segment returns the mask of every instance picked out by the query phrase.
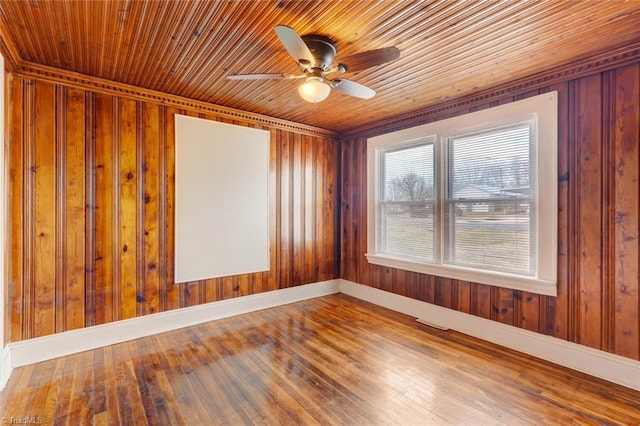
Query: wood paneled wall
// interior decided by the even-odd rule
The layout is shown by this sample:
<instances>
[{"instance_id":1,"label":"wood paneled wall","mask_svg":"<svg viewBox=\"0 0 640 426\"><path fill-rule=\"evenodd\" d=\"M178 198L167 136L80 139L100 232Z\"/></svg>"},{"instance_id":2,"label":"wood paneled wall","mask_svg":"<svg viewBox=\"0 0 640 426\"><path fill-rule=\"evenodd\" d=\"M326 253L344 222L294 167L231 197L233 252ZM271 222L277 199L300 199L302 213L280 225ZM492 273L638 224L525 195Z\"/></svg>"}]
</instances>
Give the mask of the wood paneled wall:
<instances>
[{"instance_id":1,"label":"wood paneled wall","mask_svg":"<svg viewBox=\"0 0 640 426\"><path fill-rule=\"evenodd\" d=\"M551 297L474 283L442 278L368 264L366 257L366 138L357 135L342 143L341 161L342 181L341 204L341 274L342 278L459 311L610 352L633 359L640 359L639 245L638 234L639 221L640 99L640 64L634 63L616 69L562 82L528 93L502 97L490 103L466 105L462 108L447 110L439 116L401 124L405 127L474 111L552 90L559 91L559 157L558 210L559 220L558 297Z\"/></svg>"},{"instance_id":2,"label":"wood paneled wall","mask_svg":"<svg viewBox=\"0 0 640 426\"><path fill-rule=\"evenodd\" d=\"M7 157L8 165L8 299L6 341L16 341L198 304L336 278L339 272L337 250L339 242L337 204L339 145L333 138L308 135L287 130L261 127L271 131L270 174L270 271L182 284L173 284L174 146L174 115L179 113L246 126L255 124L228 120L199 110L182 111L175 107L106 94L10 75L8 81L9 108Z\"/></svg>"},{"instance_id":3,"label":"wood paneled wall","mask_svg":"<svg viewBox=\"0 0 640 426\"><path fill-rule=\"evenodd\" d=\"M258 124L227 119L207 111L133 99L12 75L8 78L8 225L8 300L5 340L15 341L223 299L340 277L434 304L640 360L639 240L640 196L640 65L636 62L615 69L557 83L533 91L442 110L435 115L397 124L405 127L470 112L553 90L559 91L559 221L558 298L370 265L366 262L366 137L355 136L340 143L331 138L261 125L271 132L270 209L271 271L267 272L173 285L173 115L179 113L249 126Z\"/></svg>"}]
</instances>

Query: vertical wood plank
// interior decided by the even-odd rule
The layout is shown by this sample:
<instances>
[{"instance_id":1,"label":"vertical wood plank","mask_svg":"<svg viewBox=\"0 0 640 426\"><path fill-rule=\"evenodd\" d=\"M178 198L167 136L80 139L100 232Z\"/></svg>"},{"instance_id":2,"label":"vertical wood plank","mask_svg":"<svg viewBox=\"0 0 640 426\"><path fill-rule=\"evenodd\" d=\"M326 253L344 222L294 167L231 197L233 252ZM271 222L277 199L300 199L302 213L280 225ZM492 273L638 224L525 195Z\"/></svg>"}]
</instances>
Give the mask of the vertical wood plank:
<instances>
[{"instance_id":1,"label":"vertical wood plank","mask_svg":"<svg viewBox=\"0 0 640 426\"><path fill-rule=\"evenodd\" d=\"M579 302L575 306L579 318L571 318L579 323L574 326L577 333L576 339L580 343L600 349L602 340L601 296L602 284L602 261L603 257L601 228L603 219L602 208L603 193L602 186L602 146L601 139L602 131L601 124L602 120L601 75L596 75L583 78L576 82L574 98L576 103L577 115L575 122L574 140L577 145L577 189L574 221L577 225L576 245L575 250L579 254L575 280L578 287Z\"/></svg>"},{"instance_id":2,"label":"vertical wood plank","mask_svg":"<svg viewBox=\"0 0 640 426\"><path fill-rule=\"evenodd\" d=\"M325 156L323 160L325 179L325 190L328 196L325 198L323 222L325 228L324 253L323 270L325 274L325 280L336 278L340 272L339 255L339 235L340 230L339 223L339 211L338 186L339 184L337 167L339 163L338 158L340 154L338 150L338 145L333 141L324 138L323 143L325 150Z\"/></svg>"},{"instance_id":3,"label":"vertical wood plank","mask_svg":"<svg viewBox=\"0 0 640 426\"><path fill-rule=\"evenodd\" d=\"M520 297L520 317L517 325L529 331L540 332L540 324L539 320L540 312L540 295L522 291Z\"/></svg>"},{"instance_id":4,"label":"vertical wood plank","mask_svg":"<svg viewBox=\"0 0 640 426\"><path fill-rule=\"evenodd\" d=\"M495 292L497 296L495 306L496 314L495 319L499 322L510 325L514 325L514 290L502 288L497 288Z\"/></svg>"},{"instance_id":5,"label":"vertical wood plank","mask_svg":"<svg viewBox=\"0 0 640 426\"><path fill-rule=\"evenodd\" d=\"M239 297L244 296L250 294L250 282L248 274L242 274L237 276L236 285L237 289L234 293L234 297Z\"/></svg>"},{"instance_id":6,"label":"vertical wood plank","mask_svg":"<svg viewBox=\"0 0 640 426\"><path fill-rule=\"evenodd\" d=\"M27 226L29 213L28 204L28 182L32 173L30 169L31 161L26 155L28 141L25 134L29 129L27 116L31 115L30 110L32 106L30 93L33 89L33 85L29 85L22 79L8 75L7 82L7 92L13 100L23 100L23 102L8 102L8 135L7 160L8 164L7 203L7 217L6 236L9 246L9 258L7 262L7 294L8 310L5 314L5 326L4 343L21 340L27 337L25 332L29 311L25 305L29 304L27 285L28 268L25 268L27 255L28 237Z\"/></svg>"},{"instance_id":7,"label":"vertical wood plank","mask_svg":"<svg viewBox=\"0 0 640 426\"><path fill-rule=\"evenodd\" d=\"M419 274L414 272L408 272L406 277L406 281L407 297L415 299L420 300L420 291Z\"/></svg>"},{"instance_id":8,"label":"vertical wood plank","mask_svg":"<svg viewBox=\"0 0 640 426\"><path fill-rule=\"evenodd\" d=\"M163 134L164 146L162 146L164 166L164 179L162 183L164 191L166 202L162 204L163 210L161 216L164 220L164 238L167 243L160 245L164 252L163 260L165 273L163 279L165 286L165 295L164 297L167 310L175 309L180 307L180 293L178 287L174 282L174 253L175 231L174 223L175 209L175 115L179 112L177 109L169 107L165 109L165 133Z\"/></svg>"},{"instance_id":9,"label":"vertical wood plank","mask_svg":"<svg viewBox=\"0 0 640 426\"><path fill-rule=\"evenodd\" d=\"M136 254L135 258L136 272L136 283L135 287L136 301L135 306L136 316L142 316L145 312L145 296L147 292L145 276L146 275L145 258L145 205L145 179L147 175L145 172L145 152L144 148L146 136L146 126L144 122L144 118L146 114L146 110L155 106L142 102L136 102L135 125L136 136L135 137L136 182L135 186L136 192L135 199L136 203L135 210L136 214L135 227Z\"/></svg>"},{"instance_id":10,"label":"vertical wood plank","mask_svg":"<svg viewBox=\"0 0 640 426\"><path fill-rule=\"evenodd\" d=\"M114 288L119 288L114 276L114 265L115 261L114 250L115 243L114 237L113 219L116 215L114 207L114 192L117 185L117 156L114 156L114 146L117 146L117 140L113 139L112 129L114 125L112 113L113 109L112 98L105 95L96 95L95 106L96 133L95 139L95 228L93 235L95 242L94 272L95 288L95 324L102 324L114 321Z\"/></svg>"},{"instance_id":11,"label":"vertical wood plank","mask_svg":"<svg viewBox=\"0 0 640 426\"><path fill-rule=\"evenodd\" d=\"M184 283L180 284L183 295L182 303L181 307L195 306L200 303L200 281L196 281L194 282Z\"/></svg>"},{"instance_id":12,"label":"vertical wood plank","mask_svg":"<svg viewBox=\"0 0 640 426\"><path fill-rule=\"evenodd\" d=\"M35 230L34 253L34 282L34 332L33 337L44 336L55 332L56 318L55 306L56 284L56 189L56 167L55 114L56 110L55 95L55 87L51 84L36 84L34 96L35 117L34 128L35 157L32 170L34 174L33 188L35 197L34 210Z\"/></svg>"},{"instance_id":13,"label":"vertical wood plank","mask_svg":"<svg viewBox=\"0 0 640 426\"><path fill-rule=\"evenodd\" d=\"M370 264L368 266L371 271L370 274L371 280L369 285L370 285L374 288L378 288L378 289L382 287L382 279L383 269L381 266L377 265Z\"/></svg>"},{"instance_id":14,"label":"vertical wood plank","mask_svg":"<svg viewBox=\"0 0 640 426\"><path fill-rule=\"evenodd\" d=\"M55 234L55 259L66 259L67 235L65 231L66 213L66 154L66 123L67 97L68 87L54 86L56 107L55 124L55 160L54 175L56 191L53 208L55 209ZM64 331L66 320L66 299L66 270L64 261L56 261L55 266L55 272L56 280L54 301L55 327L56 332Z\"/></svg>"},{"instance_id":15,"label":"vertical wood plank","mask_svg":"<svg viewBox=\"0 0 640 426\"><path fill-rule=\"evenodd\" d=\"M616 257L614 266L615 316L612 320L615 330L614 352L634 359L640 358L640 351L639 278L639 214L640 210L639 197L640 137L639 133L640 125L640 67L638 63L616 70L615 79L615 181L615 224L614 233Z\"/></svg>"},{"instance_id":16,"label":"vertical wood plank","mask_svg":"<svg viewBox=\"0 0 640 426\"><path fill-rule=\"evenodd\" d=\"M167 177L166 161L167 127L167 112L165 106L160 106L158 110L158 125L157 160L158 174L157 179L158 191L157 214L157 223L158 249L157 259L158 281L158 301L157 310L163 312L167 310L167 295L169 290L169 286L167 282L167 264L168 258L167 228L168 224L167 211L168 196L166 183Z\"/></svg>"},{"instance_id":17,"label":"vertical wood plank","mask_svg":"<svg viewBox=\"0 0 640 426\"><path fill-rule=\"evenodd\" d=\"M392 292L393 290L393 268L381 267L381 274L380 289L385 291Z\"/></svg>"},{"instance_id":18,"label":"vertical wood plank","mask_svg":"<svg viewBox=\"0 0 640 426\"><path fill-rule=\"evenodd\" d=\"M238 289L237 286L237 276L227 276L220 278L219 282L221 283L222 293L222 298L223 300L235 297L235 295ZM195 305L195 299L194 302Z\"/></svg>"},{"instance_id":19,"label":"vertical wood plank","mask_svg":"<svg viewBox=\"0 0 640 426\"><path fill-rule=\"evenodd\" d=\"M61 308L65 313L65 319L64 326L60 331L70 330L83 327L85 322L85 240L84 235L85 229L85 118L84 91L69 89L67 93L67 104L66 111L61 111L62 114L66 113L66 133L63 141L58 141L64 144L65 170L58 173L65 176L64 183L65 187L64 192L65 196L63 228L65 244L62 260L64 270L64 304Z\"/></svg>"},{"instance_id":20,"label":"vertical wood plank","mask_svg":"<svg viewBox=\"0 0 640 426\"><path fill-rule=\"evenodd\" d=\"M570 302L569 292L571 264L574 254L570 236L570 223L574 218L571 199L575 186L575 180L574 170L571 165L574 153L574 141L569 137L570 131L570 114L573 110L569 103L569 83L565 82L554 85L549 88L558 92L558 190L558 246L557 281L557 297L544 297L541 302L542 311L539 323L541 329L544 333L563 339L567 339L568 306Z\"/></svg>"},{"instance_id":21,"label":"vertical wood plank","mask_svg":"<svg viewBox=\"0 0 640 426\"><path fill-rule=\"evenodd\" d=\"M352 140L347 142L342 142L341 157L341 166L342 170L341 177L341 200L340 204L341 214L341 276L348 280L355 281L356 279L353 268L355 261L353 254L354 235L353 230L352 204L354 195L358 189L353 187L352 179L353 177L353 169L358 167L354 160L354 149L355 141Z\"/></svg>"},{"instance_id":22,"label":"vertical wood plank","mask_svg":"<svg viewBox=\"0 0 640 426\"><path fill-rule=\"evenodd\" d=\"M421 274L420 278L420 282L424 289L423 297L422 300L428 303L436 304L436 277L428 275Z\"/></svg>"},{"instance_id":23,"label":"vertical wood plank","mask_svg":"<svg viewBox=\"0 0 640 426\"><path fill-rule=\"evenodd\" d=\"M452 292L452 280L448 278L436 277L435 296L435 304L446 308L453 309Z\"/></svg>"},{"instance_id":24,"label":"vertical wood plank","mask_svg":"<svg viewBox=\"0 0 640 426\"><path fill-rule=\"evenodd\" d=\"M204 290L205 296L204 303L207 303L219 300L218 293L218 279L207 279L203 284L205 288Z\"/></svg>"},{"instance_id":25,"label":"vertical wood plank","mask_svg":"<svg viewBox=\"0 0 640 426\"><path fill-rule=\"evenodd\" d=\"M317 162L315 146L316 140L310 136L303 136L303 150L304 156L303 160L304 182L304 233L303 237L304 245L304 282L309 283L316 282L316 229L315 225L317 212L316 203L317 189L315 179L315 171Z\"/></svg>"},{"instance_id":26,"label":"vertical wood plank","mask_svg":"<svg viewBox=\"0 0 640 426\"><path fill-rule=\"evenodd\" d=\"M466 281L457 281L457 310L466 313L471 313L471 284Z\"/></svg>"},{"instance_id":27,"label":"vertical wood plank","mask_svg":"<svg viewBox=\"0 0 640 426\"><path fill-rule=\"evenodd\" d=\"M407 271L398 269L393 269L393 278L392 291L397 294L404 296L408 295L407 294L407 288L406 277Z\"/></svg>"},{"instance_id":28,"label":"vertical wood plank","mask_svg":"<svg viewBox=\"0 0 640 426\"><path fill-rule=\"evenodd\" d=\"M482 318L488 319L492 319L492 308L491 291L491 287L487 285L481 284L475 284L476 290L475 289L476 297L476 304L474 307L474 314Z\"/></svg>"},{"instance_id":29,"label":"vertical wood plank","mask_svg":"<svg viewBox=\"0 0 640 426\"><path fill-rule=\"evenodd\" d=\"M96 200L96 153L95 149L96 145L96 128L97 126L95 114L95 93L89 92L84 92L85 100L85 155L84 179L85 195L85 227L83 236L85 248L85 292L83 296L85 303L85 317L84 326L92 326L96 324L96 308L95 304L96 298L96 282L95 278L96 256L95 238Z\"/></svg>"},{"instance_id":30,"label":"vertical wood plank","mask_svg":"<svg viewBox=\"0 0 640 426\"><path fill-rule=\"evenodd\" d=\"M292 248L293 242L293 235L292 208L293 204L292 195L292 167L293 169L292 143L290 134L282 131L278 131L280 139L281 170L280 215L280 244L279 267L280 271L279 288L287 288L291 286L292 270L293 263L292 260L293 252Z\"/></svg>"},{"instance_id":31,"label":"vertical wood plank","mask_svg":"<svg viewBox=\"0 0 640 426\"><path fill-rule=\"evenodd\" d=\"M353 189L350 199L350 221L349 225L351 240L351 248L348 260L350 264L348 269L353 277L354 282L359 280L361 241L366 239L366 235L361 232L366 223L366 214L365 221L361 221L362 204L362 200L366 198L366 186L361 187L361 176L366 174L366 156L364 156L361 148L363 144L367 145L363 139L358 139L353 141L352 146L352 163L353 167L347 171L350 175L350 181ZM401 293L405 291L404 284L405 276L399 275L398 288Z\"/></svg>"},{"instance_id":32,"label":"vertical wood plank","mask_svg":"<svg viewBox=\"0 0 640 426\"><path fill-rule=\"evenodd\" d=\"M324 141L317 139L314 140L316 162L314 166L316 187L315 194L315 233L316 237L315 244L315 258L314 256L316 280L321 281L327 277L324 272L325 268L323 262L325 250L324 249L326 242L326 236L327 230L324 225L323 221L324 215L324 201L327 196L325 184L325 176L323 164L325 158Z\"/></svg>"},{"instance_id":33,"label":"vertical wood plank","mask_svg":"<svg viewBox=\"0 0 640 426\"><path fill-rule=\"evenodd\" d=\"M359 238L354 239L355 243L358 244L359 248L354 260L360 267L356 272L356 278L365 282L370 282L370 269L365 256L368 250L368 224L367 219L368 205L367 207L368 199L367 182L368 178L367 167L367 140L360 137L358 145L361 170L358 186L360 195L359 198L357 224L359 223Z\"/></svg>"},{"instance_id":34,"label":"vertical wood plank","mask_svg":"<svg viewBox=\"0 0 640 426\"><path fill-rule=\"evenodd\" d=\"M280 153L279 132L273 128L270 132L269 174L269 229L270 241L269 245L270 265L270 269L268 273L267 284L265 290L270 291L278 288L280 273L279 267L280 263L281 225L281 205L279 201L281 194L281 172L279 151Z\"/></svg>"},{"instance_id":35,"label":"vertical wood plank","mask_svg":"<svg viewBox=\"0 0 640 426\"><path fill-rule=\"evenodd\" d=\"M144 179L143 198L144 224L143 229L144 255L143 259L145 290L142 304L142 315L160 311L160 274L159 267L161 262L159 253L160 249L160 218L159 214L161 175L160 155L162 151L160 140L160 132L165 130L161 128L161 112L158 106L149 105L144 109L143 122L144 130L143 153L143 169Z\"/></svg>"},{"instance_id":36,"label":"vertical wood plank","mask_svg":"<svg viewBox=\"0 0 640 426\"><path fill-rule=\"evenodd\" d=\"M604 280L601 291L602 302L601 307L602 349L612 351L615 344L615 336L614 323L608 319L615 317L615 287L613 281L616 253L614 236L615 232L615 173L602 173L602 179L603 195L602 199L603 207L603 220L601 232L603 241L602 276ZM615 69L607 72L602 73L602 90L603 94L602 115L602 165L608 170L615 170L616 128L606 123L614 123L616 113L615 108Z\"/></svg>"},{"instance_id":37,"label":"vertical wood plank","mask_svg":"<svg viewBox=\"0 0 640 426\"><path fill-rule=\"evenodd\" d=\"M120 265L121 315L122 319L132 318L136 316L138 271L137 266L137 222L138 218L137 209L138 205L137 198L137 177L138 173L137 166L137 106L135 101L123 99L120 106L121 110L120 125L120 156L119 160L120 172L119 199L120 235Z\"/></svg>"},{"instance_id":38,"label":"vertical wood plank","mask_svg":"<svg viewBox=\"0 0 640 426\"><path fill-rule=\"evenodd\" d=\"M303 282L304 274L304 217L305 213L304 192L303 155L304 157L302 138L300 134L292 134L292 148L291 203L290 209L292 225L292 238L293 268L291 281L291 285L296 285Z\"/></svg>"}]
</instances>

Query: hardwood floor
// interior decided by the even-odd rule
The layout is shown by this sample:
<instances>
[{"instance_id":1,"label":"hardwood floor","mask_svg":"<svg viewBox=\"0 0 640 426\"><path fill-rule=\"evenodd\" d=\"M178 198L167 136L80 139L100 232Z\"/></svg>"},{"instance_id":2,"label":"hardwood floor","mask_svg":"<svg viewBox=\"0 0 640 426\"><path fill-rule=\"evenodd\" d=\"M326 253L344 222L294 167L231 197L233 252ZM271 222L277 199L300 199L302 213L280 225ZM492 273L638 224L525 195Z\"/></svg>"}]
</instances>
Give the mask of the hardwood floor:
<instances>
[{"instance_id":1,"label":"hardwood floor","mask_svg":"<svg viewBox=\"0 0 640 426\"><path fill-rule=\"evenodd\" d=\"M431 329L406 316L342 295L332 295L166 333L16 369L0 398L0 416L5 422L30 416L47 424L281 424L463 424L467 425L586 424L640 424L640 393L454 332Z\"/></svg>"}]
</instances>

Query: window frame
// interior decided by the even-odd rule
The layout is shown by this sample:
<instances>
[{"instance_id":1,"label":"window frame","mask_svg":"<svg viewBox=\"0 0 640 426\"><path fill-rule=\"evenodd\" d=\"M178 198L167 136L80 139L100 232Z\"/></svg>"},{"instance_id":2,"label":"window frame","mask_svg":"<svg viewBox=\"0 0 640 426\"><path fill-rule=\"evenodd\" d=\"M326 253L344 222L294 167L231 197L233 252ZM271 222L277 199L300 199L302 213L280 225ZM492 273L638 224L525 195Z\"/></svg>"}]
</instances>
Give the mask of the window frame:
<instances>
[{"instance_id":1,"label":"window frame","mask_svg":"<svg viewBox=\"0 0 640 426\"><path fill-rule=\"evenodd\" d=\"M369 263L432 275L553 296L557 296L557 92L554 91L495 107L373 137L368 139L367 160L368 203L367 212L367 259ZM534 145L536 182L534 188L537 211L535 222L536 241L535 246L537 256L535 268L532 275L523 275L515 273L492 271L444 263L444 221L447 174L447 138L495 128L535 119L536 124ZM436 263L428 263L377 252L379 194L380 178L380 156L383 151L398 147L414 145L429 139L435 135L435 191Z\"/></svg>"},{"instance_id":2,"label":"window frame","mask_svg":"<svg viewBox=\"0 0 640 426\"><path fill-rule=\"evenodd\" d=\"M441 229L443 238L442 251L442 264L457 265L447 257L447 252L455 248L449 244L451 238L451 232L446 221L449 214L448 205L459 203L463 199L452 197L450 188L452 179L450 167L453 160L452 147L456 139L462 137L469 137L473 135L485 135L516 128L527 127L529 132L529 138L537 139L537 119L533 117L527 120L510 122L506 125L498 126L485 126L466 134L442 135L442 159L445 166L442 176L444 184L443 195L441 199L442 205L442 213L441 217L444 223ZM537 231L536 227L537 207L536 197L537 191L537 160L535 150L536 142L528 145L530 174L534 176L533 182L528 182L531 192L529 196L520 199L534 204L534 215L529 220L531 235L535 235L530 244L529 251L530 255L536 251ZM486 199L475 199L484 201L489 206L506 202L504 198L497 197ZM527 273L512 272L519 276L532 276L535 272L537 253L533 263ZM500 272L498 268L488 271L495 272ZM468 268L476 269L473 265ZM458 263L457 266L465 266ZM469 203L474 204L471 199Z\"/></svg>"},{"instance_id":3,"label":"window frame","mask_svg":"<svg viewBox=\"0 0 640 426\"><path fill-rule=\"evenodd\" d=\"M381 157L386 154L392 152L427 145L433 145L434 175L435 177L437 166L437 159L435 151L437 146L437 141L435 136L428 136L417 140L409 141L408 143L395 145L386 149L381 152L377 159L378 163L379 171L377 175L378 193L377 192L378 201L376 204L376 212L377 218L388 218L381 213L386 204L410 205L423 204L423 201L411 202L406 201L393 203L385 200L380 200L380 196L385 192L385 181L386 171L383 166L383 162L381 161ZM437 225L435 212L438 207L437 200L438 199L437 188L434 188L433 204L434 220L434 232ZM380 233L380 227L376 226L376 243L382 239ZM434 256L438 255L434 246ZM418 258L414 258L419 262Z\"/></svg>"}]
</instances>

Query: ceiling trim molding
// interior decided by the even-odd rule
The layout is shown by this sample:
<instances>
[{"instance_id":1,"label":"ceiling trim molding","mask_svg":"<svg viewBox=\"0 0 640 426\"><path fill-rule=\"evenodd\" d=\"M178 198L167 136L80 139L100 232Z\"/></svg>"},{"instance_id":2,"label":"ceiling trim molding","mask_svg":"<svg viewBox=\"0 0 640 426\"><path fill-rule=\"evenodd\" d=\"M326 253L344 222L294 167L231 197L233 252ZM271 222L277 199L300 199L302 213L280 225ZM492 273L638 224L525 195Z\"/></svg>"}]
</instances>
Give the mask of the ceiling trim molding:
<instances>
[{"instance_id":1,"label":"ceiling trim molding","mask_svg":"<svg viewBox=\"0 0 640 426\"><path fill-rule=\"evenodd\" d=\"M199 101L133 85L122 83L56 68L24 61L13 68L13 73L18 76L45 81L120 97L124 97L147 102L151 102L199 112L205 112L233 120L237 120L298 133L319 137L336 139L340 136L338 132L259 114L205 102Z\"/></svg>"},{"instance_id":2,"label":"ceiling trim molding","mask_svg":"<svg viewBox=\"0 0 640 426\"><path fill-rule=\"evenodd\" d=\"M640 41L589 58L577 61L551 69L547 71L522 78L488 89L405 114L359 127L342 134L342 140L358 138L366 138L450 117L465 112L471 106L498 101L508 96L512 97L570 80L605 71L627 64L640 61Z\"/></svg>"}]
</instances>

